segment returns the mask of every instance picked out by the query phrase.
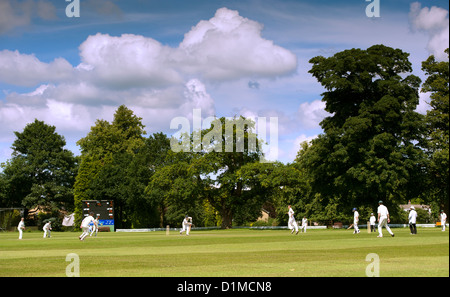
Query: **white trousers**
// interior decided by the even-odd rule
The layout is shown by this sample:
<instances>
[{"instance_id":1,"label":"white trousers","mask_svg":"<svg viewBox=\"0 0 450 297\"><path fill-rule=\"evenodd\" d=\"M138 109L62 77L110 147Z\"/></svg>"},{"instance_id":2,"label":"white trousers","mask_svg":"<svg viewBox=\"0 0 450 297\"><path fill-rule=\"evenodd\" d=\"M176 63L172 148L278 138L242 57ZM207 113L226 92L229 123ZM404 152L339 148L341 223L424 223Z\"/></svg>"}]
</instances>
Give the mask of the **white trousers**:
<instances>
[{"instance_id":1,"label":"white trousers","mask_svg":"<svg viewBox=\"0 0 450 297\"><path fill-rule=\"evenodd\" d=\"M442 231L445 231L446 225L446 220L441 220Z\"/></svg>"},{"instance_id":2,"label":"white trousers","mask_svg":"<svg viewBox=\"0 0 450 297\"><path fill-rule=\"evenodd\" d=\"M51 237L51 231L49 230L44 229L44 233L43 238L46 238L47 237L47 233L48 233L48 237Z\"/></svg>"},{"instance_id":3,"label":"white trousers","mask_svg":"<svg viewBox=\"0 0 450 297\"><path fill-rule=\"evenodd\" d=\"M23 230L19 228L18 227L19 235L19 239L22 239L23 234Z\"/></svg>"},{"instance_id":4,"label":"white trousers","mask_svg":"<svg viewBox=\"0 0 450 297\"><path fill-rule=\"evenodd\" d=\"M94 232L95 232L95 236L97 236L98 230L99 229L94 226L91 232L90 231L90 235L91 237Z\"/></svg>"},{"instance_id":5,"label":"white trousers","mask_svg":"<svg viewBox=\"0 0 450 297\"><path fill-rule=\"evenodd\" d=\"M359 233L360 231L358 225L358 221L354 221L354 233Z\"/></svg>"},{"instance_id":6,"label":"white trousers","mask_svg":"<svg viewBox=\"0 0 450 297\"><path fill-rule=\"evenodd\" d=\"M306 233L307 225L305 224L304 223L301 227L301 229L304 230L302 231Z\"/></svg>"},{"instance_id":7,"label":"white trousers","mask_svg":"<svg viewBox=\"0 0 450 297\"><path fill-rule=\"evenodd\" d=\"M379 221L378 228L379 236L381 237L383 236L382 231L382 227L385 227L388 232L392 235L393 233L387 223L387 217L383 218L380 218L380 223Z\"/></svg>"},{"instance_id":8,"label":"white trousers","mask_svg":"<svg viewBox=\"0 0 450 297\"><path fill-rule=\"evenodd\" d=\"M298 232L298 225L295 219L296 218L291 218L293 219L290 219L288 223L288 227L290 230L295 229L296 232Z\"/></svg>"},{"instance_id":9,"label":"white trousers","mask_svg":"<svg viewBox=\"0 0 450 297\"><path fill-rule=\"evenodd\" d=\"M182 228L182 229L180 232L181 235L184 231L186 231L186 235L189 235L190 227L190 225L184 225L183 223Z\"/></svg>"},{"instance_id":10,"label":"white trousers","mask_svg":"<svg viewBox=\"0 0 450 297\"><path fill-rule=\"evenodd\" d=\"M88 234L89 236L89 227L82 227L83 232L80 236L79 238L82 240L84 240L84 239Z\"/></svg>"}]
</instances>

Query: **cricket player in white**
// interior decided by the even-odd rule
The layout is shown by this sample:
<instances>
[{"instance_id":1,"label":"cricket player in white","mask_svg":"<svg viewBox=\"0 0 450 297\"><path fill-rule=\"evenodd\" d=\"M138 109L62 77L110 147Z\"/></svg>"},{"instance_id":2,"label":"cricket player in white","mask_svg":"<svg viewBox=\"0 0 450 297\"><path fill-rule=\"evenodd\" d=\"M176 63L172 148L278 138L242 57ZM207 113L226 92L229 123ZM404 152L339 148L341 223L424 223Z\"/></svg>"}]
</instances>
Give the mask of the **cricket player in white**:
<instances>
[{"instance_id":1,"label":"cricket player in white","mask_svg":"<svg viewBox=\"0 0 450 297\"><path fill-rule=\"evenodd\" d=\"M412 206L411 205L409 214L408 219L408 221L410 229L410 234L417 234L417 230L416 225L417 215L418 215L416 211L414 206Z\"/></svg>"},{"instance_id":2,"label":"cricket player in white","mask_svg":"<svg viewBox=\"0 0 450 297\"><path fill-rule=\"evenodd\" d=\"M377 211L378 215L378 229L379 235L376 237L383 237L382 231L382 227L385 227L386 229L392 237L394 237L394 233L393 233L388 225L387 225L390 221L389 212L386 206L383 205L383 201L380 200L379 202L379 206Z\"/></svg>"},{"instance_id":3,"label":"cricket player in white","mask_svg":"<svg viewBox=\"0 0 450 297\"><path fill-rule=\"evenodd\" d=\"M375 232L375 227L376 219L373 213L372 212L369 220L370 222L370 230L371 232Z\"/></svg>"},{"instance_id":4,"label":"cricket player in white","mask_svg":"<svg viewBox=\"0 0 450 297\"><path fill-rule=\"evenodd\" d=\"M444 211L445 210L441 210L440 218L441 220L442 231L445 231L446 226L446 222L447 216Z\"/></svg>"},{"instance_id":5,"label":"cricket player in white","mask_svg":"<svg viewBox=\"0 0 450 297\"><path fill-rule=\"evenodd\" d=\"M99 215L98 214L96 218L93 222L92 230L90 234L91 237L94 232L95 232L95 237L97 236L98 230L99 219Z\"/></svg>"},{"instance_id":6,"label":"cricket player in white","mask_svg":"<svg viewBox=\"0 0 450 297\"><path fill-rule=\"evenodd\" d=\"M356 208L353 208L352 210L354 213L354 230L353 234L357 234L361 232L360 231L358 227L359 218L359 214Z\"/></svg>"},{"instance_id":7,"label":"cricket player in white","mask_svg":"<svg viewBox=\"0 0 450 297\"><path fill-rule=\"evenodd\" d=\"M43 229L44 233L43 238L49 237L50 239L51 235L51 230L52 230L51 226L51 222L50 221L46 223L43 227Z\"/></svg>"},{"instance_id":8,"label":"cricket player in white","mask_svg":"<svg viewBox=\"0 0 450 297\"><path fill-rule=\"evenodd\" d=\"M299 231L298 229L298 225L296 221L294 216L294 212L290 205L288 205L288 209L289 209L288 213L289 217L288 226L290 230L292 230L291 234L295 231L297 236Z\"/></svg>"},{"instance_id":9,"label":"cricket player in white","mask_svg":"<svg viewBox=\"0 0 450 297\"><path fill-rule=\"evenodd\" d=\"M306 217L303 217L302 222L301 229L302 229L304 233L306 233L307 225L308 221Z\"/></svg>"},{"instance_id":10,"label":"cricket player in white","mask_svg":"<svg viewBox=\"0 0 450 297\"><path fill-rule=\"evenodd\" d=\"M88 216L84 218L81 224L80 228L82 228L83 232L79 237L80 240L84 240L87 235L89 235L89 224L94 221L93 214L93 212L91 212Z\"/></svg>"},{"instance_id":11,"label":"cricket player in white","mask_svg":"<svg viewBox=\"0 0 450 297\"><path fill-rule=\"evenodd\" d=\"M25 230L24 218L21 218L21 221L19 223L17 228L19 232L19 239L22 239L23 234L23 230Z\"/></svg>"},{"instance_id":12,"label":"cricket player in white","mask_svg":"<svg viewBox=\"0 0 450 297\"><path fill-rule=\"evenodd\" d=\"M190 217L186 215L185 218L182 223L182 231L181 229L180 234L181 236L183 232L186 231L186 235L188 236L191 228L192 222L192 217Z\"/></svg>"}]
</instances>

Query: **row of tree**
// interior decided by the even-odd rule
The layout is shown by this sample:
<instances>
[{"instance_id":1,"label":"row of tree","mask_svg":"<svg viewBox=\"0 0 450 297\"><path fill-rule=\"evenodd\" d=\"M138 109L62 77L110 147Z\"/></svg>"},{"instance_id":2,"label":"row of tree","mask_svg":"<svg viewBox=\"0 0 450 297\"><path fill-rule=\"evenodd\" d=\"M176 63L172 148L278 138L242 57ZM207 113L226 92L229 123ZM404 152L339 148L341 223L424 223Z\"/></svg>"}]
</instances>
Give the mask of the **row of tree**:
<instances>
[{"instance_id":1,"label":"row of tree","mask_svg":"<svg viewBox=\"0 0 450 297\"><path fill-rule=\"evenodd\" d=\"M435 212L444 209L448 213L449 183L449 66L448 62L437 62L432 55L422 66L428 78L421 86L421 80L413 74L407 52L377 44L365 50L357 49L346 50L328 58L320 56L309 60L312 65L310 72L327 90L322 94L329 116L320 123L324 132L310 143L303 143L294 162L289 164L260 162L262 154L257 141L256 149L249 149L249 141L254 135L254 123L239 126L242 117L232 119L220 118L207 129L191 132L190 139L215 131L216 136L191 152L175 152L171 150L171 140L162 132L147 137L141 119L125 106L118 108L111 123L98 119L87 135L76 143L81 147L81 156L75 156L65 148L64 137L56 133L54 127L37 120L27 125L22 132L15 132L12 158L2 165L3 171L0 175L0 207L22 206L29 208L40 207L50 212L75 211L78 224L82 217L82 200L96 200L111 199L115 201L116 226L122 228L179 225L185 214L192 216L197 226L219 226L226 228L254 221L259 217L263 207L281 224L287 223L287 205L291 203L299 216L322 222L350 220L352 207L358 207L361 214L366 216L375 210L378 200L384 200L395 218L402 219L398 206L411 200L432 205ZM425 116L416 112L420 91L431 92L431 108ZM225 130L226 126L234 129L231 137ZM232 152L224 148L231 143L235 146ZM244 141L244 151L235 148ZM182 139L172 140L181 144Z\"/></svg>"}]
</instances>

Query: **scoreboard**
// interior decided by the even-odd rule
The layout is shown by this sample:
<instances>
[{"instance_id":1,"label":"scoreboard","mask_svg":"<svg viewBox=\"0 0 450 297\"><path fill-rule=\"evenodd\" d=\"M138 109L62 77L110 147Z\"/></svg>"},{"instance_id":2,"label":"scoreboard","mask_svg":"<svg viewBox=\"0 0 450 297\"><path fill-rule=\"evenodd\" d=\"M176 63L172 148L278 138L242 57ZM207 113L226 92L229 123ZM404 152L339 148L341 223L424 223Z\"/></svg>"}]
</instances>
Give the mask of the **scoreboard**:
<instances>
[{"instance_id":1,"label":"scoreboard","mask_svg":"<svg viewBox=\"0 0 450 297\"><path fill-rule=\"evenodd\" d=\"M83 200L83 218L89 215L90 211L94 213L93 217L96 218L99 216L99 232L101 229L101 227L109 227L111 232L114 232L114 204L113 200Z\"/></svg>"}]
</instances>

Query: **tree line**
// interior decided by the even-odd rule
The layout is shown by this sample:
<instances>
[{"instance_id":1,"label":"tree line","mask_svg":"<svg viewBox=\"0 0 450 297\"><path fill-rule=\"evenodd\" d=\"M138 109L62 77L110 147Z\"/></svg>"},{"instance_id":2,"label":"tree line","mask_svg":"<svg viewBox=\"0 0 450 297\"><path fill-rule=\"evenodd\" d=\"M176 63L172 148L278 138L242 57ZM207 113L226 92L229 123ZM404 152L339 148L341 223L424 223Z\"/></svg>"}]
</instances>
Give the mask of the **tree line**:
<instances>
[{"instance_id":1,"label":"tree line","mask_svg":"<svg viewBox=\"0 0 450 297\"><path fill-rule=\"evenodd\" d=\"M162 132L147 136L141 119L123 104L117 109L112 122L99 119L86 136L77 142L82 154L78 157L65 148L65 137L56 133L56 128L37 119L15 134L11 159L1 165L3 170L0 174L0 207L40 208L56 216L62 211L75 212L78 224L82 217L82 200L114 200L116 227L127 228L178 225L186 214L193 217L196 226L219 226L226 228L253 222L260 216L262 208L268 210L272 219L279 224L287 224L287 205L292 205L298 217L305 216L317 222L350 221L353 206L359 208L361 214L367 216L376 210L377 202L382 199L392 212L391 217L400 221L405 218L398 205L411 201L430 205L436 214L443 208L448 214L449 182L449 62L437 62L433 55L421 64L427 78L423 84L418 76L413 75L408 53L382 45L375 45L365 50L355 49L345 50L327 58L322 56L312 58L310 73L325 89L322 98L330 115L320 123L323 133L309 143L302 143L295 160L288 164L259 162L263 156L258 144L255 151L248 149L249 139L253 137L254 123L242 117L216 119L218 125L199 131L193 131L189 138L206 135L217 128L233 127L233 134L215 133L224 139L211 139L200 148L186 152L174 152L171 148L171 139ZM430 92L430 109L425 116L415 111L419 101L419 92ZM244 137L244 151L236 150L238 137ZM234 151L225 150L225 143L234 145ZM236 123L244 119L250 124L242 126Z\"/></svg>"}]
</instances>

